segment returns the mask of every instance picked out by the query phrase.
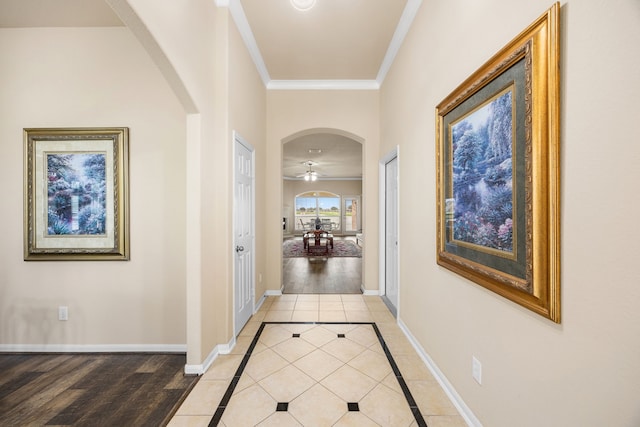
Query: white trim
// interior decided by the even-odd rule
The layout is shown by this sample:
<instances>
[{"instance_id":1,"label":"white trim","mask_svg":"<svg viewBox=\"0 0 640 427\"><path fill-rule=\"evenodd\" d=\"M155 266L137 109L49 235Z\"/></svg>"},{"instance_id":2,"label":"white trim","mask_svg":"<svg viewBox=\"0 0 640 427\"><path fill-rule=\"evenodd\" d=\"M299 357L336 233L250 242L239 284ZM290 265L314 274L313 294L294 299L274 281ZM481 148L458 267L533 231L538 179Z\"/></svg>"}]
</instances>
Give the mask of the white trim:
<instances>
[{"instance_id":1,"label":"white trim","mask_svg":"<svg viewBox=\"0 0 640 427\"><path fill-rule=\"evenodd\" d=\"M235 335L229 343L224 344L220 344L214 347L214 348L205 359L202 364L194 365L185 365L184 372L187 375L202 375L207 372L207 371L218 356L221 355L230 354L232 350L236 344L236 340Z\"/></svg>"},{"instance_id":2,"label":"white trim","mask_svg":"<svg viewBox=\"0 0 640 427\"><path fill-rule=\"evenodd\" d=\"M229 343L225 344L220 344L216 347L218 347L218 353L224 355L230 354L236 344L236 337L234 336Z\"/></svg>"},{"instance_id":3,"label":"white trim","mask_svg":"<svg viewBox=\"0 0 640 427\"><path fill-rule=\"evenodd\" d=\"M471 410L462 399L453 386L436 364L411 333L409 329L398 316L398 325L412 345L427 367L434 376L461 415L469 426L476 427L482 427L480 420L475 416Z\"/></svg>"},{"instance_id":4,"label":"white trim","mask_svg":"<svg viewBox=\"0 0 640 427\"><path fill-rule=\"evenodd\" d=\"M267 90L379 90L408 32L423 0L408 0L397 26L375 80L271 80L269 73L243 9L240 0L214 0L217 7L228 7L248 51Z\"/></svg>"},{"instance_id":5,"label":"white trim","mask_svg":"<svg viewBox=\"0 0 640 427\"><path fill-rule=\"evenodd\" d=\"M267 86L271 79L258 46L241 4L240 0L225 0L220 2L220 4L227 3L231 14L250 55L265 86Z\"/></svg>"},{"instance_id":6,"label":"white trim","mask_svg":"<svg viewBox=\"0 0 640 427\"><path fill-rule=\"evenodd\" d=\"M75 344L0 344L0 353L5 352L19 352L58 353L187 353L187 344L108 344L104 345L100 344L79 345Z\"/></svg>"},{"instance_id":7,"label":"white trim","mask_svg":"<svg viewBox=\"0 0 640 427\"><path fill-rule=\"evenodd\" d=\"M254 310L253 314L257 313L259 311L263 304L266 300L266 293L261 296L259 301L254 304Z\"/></svg>"},{"instance_id":8,"label":"white trim","mask_svg":"<svg viewBox=\"0 0 640 427\"><path fill-rule=\"evenodd\" d=\"M235 237L237 207L235 190L237 166L236 157L236 144L240 144L251 153L251 213L251 249L251 271L250 275L251 285L251 313L255 314L255 294L256 286L255 273L256 269L255 262L255 234L256 230L255 223L256 212L255 187L256 174L255 157L256 157L255 148L247 141L234 129L232 133L233 143L232 154L233 160L233 195L234 199L232 221L232 228ZM240 330L235 331L236 323L236 309L237 305L235 300L236 292L236 269L235 252L236 242L234 237L232 244L232 251L234 258L232 265L232 272L234 288L232 300L234 309L233 311L234 341L236 335L240 333Z\"/></svg>"},{"instance_id":9,"label":"white trim","mask_svg":"<svg viewBox=\"0 0 640 427\"><path fill-rule=\"evenodd\" d=\"M267 90L379 90L380 86L379 82L375 80L270 80L266 85Z\"/></svg>"},{"instance_id":10,"label":"white trim","mask_svg":"<svg viewBox=\"0 0 640 427\"><path fill-rule=\"evenodd\" d=\"M272 80L269 73L241 4L240 0L214 0L217 7L228 7L248 51L267 90L379 90L408 32L423 0L408 0L382 62L375 80Z\"/></svg>"},{"instance_id":11,"label":"white trim","mask_svg":"<svg viewBox=\"0 0 640 427\"><path fill-rule=\"evenodd\" d=\"M381 86L405 38L408 32L422 2L422 0L408 0L386 53L378 73L376 80L380 86Z\"/></svg>"},{"instance_id":12,"label":"white trim","mask_svg":"<svg viewBox=\"0 0 640 427\"><path fill-rule=\"evenodd\" d=\"M267 296L281 296L283 295L282 291L282 287L280 290L266 290L264 294L265 298Z\"/></svg>"},{"instance_id":13,"label":"white trim","mask_svg":"<svg viewBox=\"0 0 640 427\"><path fill-rule=\"evenodd\" d=\"M187 364L184 368L184 373L187 375L203 375L209 368L218 356L220 353L217 345L209 354L205 359L202 364L196 365L191 365Z\"/></svg>"},{"instance_id":14,"label":"white trim","mask_svg":"<svg viewBox=\"0 0 640 427\"><path fill-rule=\"evenodd\" d=\"M361 285L361 290L364 296L380 296L380 294L379 290L368 290L364 288L364 285Z\"/></svg>"},{"instance_id":15,"label":"white trim","mask_svg":"<svg viewBox=\"0 0 640 427\"><path fill-rule=\"evenodd\" d=\"M380 159L379 166L379 219L379 259L379 287L380 295L386 295L386 263L384 262L386 253L386 232L385 228L386 224L386 207L385 203L386 195L386 164L396 158L399 160L399 146L396 147ZM399 304L399 279L398 277L398 306ZM398 232L399 234L400 221L398 221ZM398 259L399 257L399 248L398 250ZM400 309L396 306L396 310Z\"/></svg>"},{"instance_id":16,"label":"white trim","mask_svg":"<svg viewBox=\"0 0 640 427\"><path fill-rule=\"evenodd\" d=\"M361 181L364 179L361 177L336 177L326 178L318 177L316 181ZM283 180L304 181L304 177L291 177L283 176Z\"/></svg>"}]
</instances>

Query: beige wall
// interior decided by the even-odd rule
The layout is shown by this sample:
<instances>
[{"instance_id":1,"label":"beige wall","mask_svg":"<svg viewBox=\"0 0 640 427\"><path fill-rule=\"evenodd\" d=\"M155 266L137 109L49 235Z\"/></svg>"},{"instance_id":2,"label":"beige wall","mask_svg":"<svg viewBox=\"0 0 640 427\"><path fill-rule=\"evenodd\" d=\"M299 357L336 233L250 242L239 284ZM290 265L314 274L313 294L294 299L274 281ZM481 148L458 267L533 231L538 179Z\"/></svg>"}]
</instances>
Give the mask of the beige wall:
<instances>
[{"instance_id":1,"label":"beige wall","mask_svg":"<svg viewBox=\"0 0 640 427\"><path fill-rule=\"evenodd\" d=\"M230 57L229 61L230 89L230 128L242 136L255 150L255 178L254 187L256 212L255 221L255 277L255 298L257 302L265 293L265 281L261 280L266 269L266 234L265 230L266 224L265 218L262 214L268 201L266 197L266 184L264 178L267 169L266 158L266 90L247 51L235 24L231 23L230 27ZM234 160L229 160L230 166Z\"/></svg>"},{"instance_id":2,"label":"beige wall","mask_svg":"<svg viewBox=\"0 0 640 427\"><path fill-rule=\"evenodd\" d=\"M117 28L63 29L0 29L0 82L0 141L3 162L0 178L4 185L0 223L5 231L0 246L0 343L42 346L109 346L127 344L143 348L151 344L179 344L183 348L186 341L185 263L185 196L185 116L180 104L153 63L130 32L124 27ZM29 127L98 127L121 126L130 128L130 222L131 261L76 262L23 262L23 156L22 129ZM69 320L64 322L56 320L59 305L69 306Z\"/></svg>"},{"instance_id":3,"label":"beige wall","mask_svg":"<svg viewBox=\"0 0 640 427\"><path fill-rule=\"evenodd\" d=\"M194 111L189 110L187 102L185 108L190 114L187 121L187 251L187 295L188 365L199 365L218 352L224 352L233 340L233 276L232 235L233 193L232 189L233 157L233 131L237 132L256 148L256 174L263 174L265 167L265 90L235 27L227 8L216 8L210 0L197 0L188 3L170 2L158 7L156 0L128 0L143 27L148 30L159 47L159 52L154 51L152 42L148 49L177 94L184 88L194 104ZM263 250L264 234L259 230L257 237L256 275L265 268ZM256 206L260 209L265 197L264 180L257 179L256 184ZM256 297L262 296L263 284L256 280ZM144 30L136 33L142 41L145 37ZM162 66L165 56L171 69ZM111 3L120 3L124 0L110 0ZM177 74L177 82L172 79L173 73Z\"/></svg>"},{"instance_id":4,"label":"beige wall","mask_svg":"<svg viewBox=\"0 0 640 427\"><path fill-rule=\"evenodd\" d=\"M266 188L266 260L268 268L266 274L266 290L279 291L282 285L282 229L281 225L283 200L282 175L282 144L294 135L317 129L346 133L353 138L363 141L363 179L362 183L363 203L363 228L367 234L363 255L363 280L366 290L378 291L378 254L376 249L378 242L378 164L379 142L379 91L319 91L315 90L303 91L272 90L267 93L267 167L265 176Z\"/></svg>"},{"instance_id":5,"label":"beige wall","mask_svg":"<svg viewBox=\"0 0 640 427\"><path fill-rule=\"evenodd\" d=\"M231 183L232 130L238 130L256 149L257 207L266 213L258 221L256 274L265 276L256 293L281 289L282 140L310 129L337 129L363 138L364 166L365 289L378 289L378 159L400 145L400 319L483 426L594 425L637 426L640 422L637 398L640 393L640 274L636 268L640 230L633 225L633 213L640 209L640 201L629 189L640 180L640 153L632 127L638 116L640 57L634 54L640 38L639 12L636 0L590 0L562 4L562 324L556 325L435 265L435 184L434 107L466 77L551 5L541 1L425 1L381 91L271 91L265 94L241 45L226 9L215 9L209 0L191 1L188 10L181 2L164 2L162 9L152 0L129 0L161 50L155 53L136 28L97 29L0 29L0 145L4 149L0 180L5 184L0 221L6 231L0 246L0 343L45 345L180 344L188 343L190 364L200 364L216 345L230 341L232 328ZM131 262L23 262L22 257L22 127L127 126L131 128ZM471 356L483 362L483 385L477 385L471 378ZM57 306L69 305L69 322L56 321ZM148 215L150 205L159 214Z\"/></svg>"},{"instance_id":6,"label":"beige wall","mask_svg":"<svg viewBox=\"0 0 640 427\"><path fill-rule=\"evenodd\" d=\"M309 182L302 180L283 180L283 199L282 216L287 218L287 229L285 233L293 234L296 227L294 223L295 215L295 197L299 194L309 191L327 191L342 196L362 196L362 180L318 180L314 182Z\"/></svg>"},{"instance_id":7,"label":"beige wall","mask_svg":"<svg viewBox=\"0 0 640 427\"><path fill-rule=\"evenodd\" d=\"M228 226L231 209L228 202L230 195L229 170L230 148L228 114L228 10L218 9L208 0L194 0L186 4L182 2L164 2L160 8L155 0L107 0L145 47L181 101L187 114L186 147L186 249L183 255L186 259L187 309L187 365L198 371L205 360L219 344L228 342L232 308L230 291L231 271L230 241L231 233Z\"/></svg>"},{"instance_id":8,"label":"beige wall","mask_svg":"<svg viewBox=\"0 0 640 427\"><path fill-rule=\"evenodd\" d=\"M562 325L555 324L435 265L435 107L444 97L551 5L549 1L425 1L381 91L381 154L400 143L400 318L484 426L640 426L640 310L640 274L637 268L639 232L633 214L640 209L640 200L632 188L640 181L640 151L634 129L639 116L640 58L635 52L640 41L640 9L636 0L566 2L562 4L561 69L562 83L561 134L562 156ZM482 386L471 378L471 360L474 355L482 362Z\"/></svg>"}]
</instances>

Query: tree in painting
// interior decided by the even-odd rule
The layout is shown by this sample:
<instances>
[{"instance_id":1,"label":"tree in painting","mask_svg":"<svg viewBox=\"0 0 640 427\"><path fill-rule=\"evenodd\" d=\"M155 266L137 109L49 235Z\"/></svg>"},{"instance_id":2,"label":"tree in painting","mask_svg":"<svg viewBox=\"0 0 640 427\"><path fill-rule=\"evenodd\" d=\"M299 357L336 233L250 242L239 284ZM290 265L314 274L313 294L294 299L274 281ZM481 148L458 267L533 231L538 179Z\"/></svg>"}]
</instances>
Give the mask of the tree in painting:
<instances>
[{"instance_id":1,"label":"tree in painting","mask_svg":"<svg viewBox=\"0 0 640 427\"><path fill-rule=\"evenodd\" d=\"M105 154L47 154L48 196L48 234L65 235L99 235L105 233L106 215L106 185Z\"/></svg>"},{"instance_id":2,"label":"tree in painting","mask_svg":"<svg viewBox=\"0 0 640 427\"><path fill-rule=\"evenodd\" d=\"M453 197L455 201L454 222L454 239L493 249L509 252L513 250L512 220L513 204L512 177L512 91L507 91L488 104L477 110L452 127L453 171Z\"/></svg>"}]
</instances>

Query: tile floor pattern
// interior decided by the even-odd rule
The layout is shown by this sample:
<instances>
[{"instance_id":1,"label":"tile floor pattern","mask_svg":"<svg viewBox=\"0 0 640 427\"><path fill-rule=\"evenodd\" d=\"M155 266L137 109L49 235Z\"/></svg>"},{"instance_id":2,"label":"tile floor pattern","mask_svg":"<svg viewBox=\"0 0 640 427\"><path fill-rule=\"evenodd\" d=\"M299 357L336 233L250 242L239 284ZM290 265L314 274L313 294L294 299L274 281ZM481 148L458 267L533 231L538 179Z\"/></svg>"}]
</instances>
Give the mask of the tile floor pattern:
<instances>
[{"instance_id":1,"label":"tile floor pattern","mask_svg":"<svg viewBox=\"0 0 640 427\"><path fill-rule=\"evenodd\" d=\"M278 297L269 297L241 332L231 354L219 356L203 376L172 419L168 426L208 426L254 338L265 321L264 327L218 424L225 427L256 426L419 426L371 323L378 328L424 420L429 427L465 427L465 422L397 325L395 319L379 297L358 295L285 295ZM329 323L272 323L268 322L333 322ZM360 324L335 322L371 322Z\"/></svg>"}]
</instances>

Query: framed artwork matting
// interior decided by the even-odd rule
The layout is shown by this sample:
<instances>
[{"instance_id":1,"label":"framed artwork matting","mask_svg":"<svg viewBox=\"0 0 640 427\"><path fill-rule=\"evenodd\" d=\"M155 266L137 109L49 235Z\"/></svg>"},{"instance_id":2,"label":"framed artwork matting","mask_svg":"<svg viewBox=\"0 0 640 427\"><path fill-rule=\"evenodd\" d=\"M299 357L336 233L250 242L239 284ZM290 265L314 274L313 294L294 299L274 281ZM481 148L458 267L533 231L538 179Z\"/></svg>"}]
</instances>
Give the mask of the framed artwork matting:
<instances>
[{"instance_id":1,"label":"framed artwork matting","mask_svg":"<svg viewBox=\"0 0 640 427\"><path fill-rule=\"evenodd\" d=\"M128 128L65 128L43 129L30 128L24 130L24 257L25 261L42 260L129 260Z\"/></svg>"}]
</instances>

